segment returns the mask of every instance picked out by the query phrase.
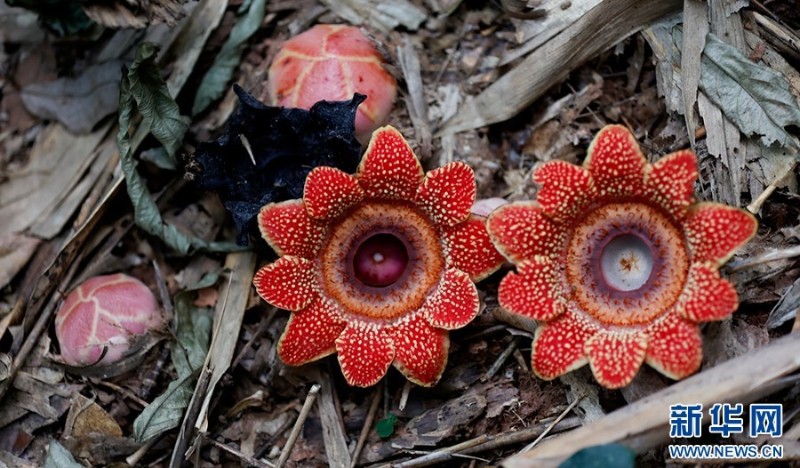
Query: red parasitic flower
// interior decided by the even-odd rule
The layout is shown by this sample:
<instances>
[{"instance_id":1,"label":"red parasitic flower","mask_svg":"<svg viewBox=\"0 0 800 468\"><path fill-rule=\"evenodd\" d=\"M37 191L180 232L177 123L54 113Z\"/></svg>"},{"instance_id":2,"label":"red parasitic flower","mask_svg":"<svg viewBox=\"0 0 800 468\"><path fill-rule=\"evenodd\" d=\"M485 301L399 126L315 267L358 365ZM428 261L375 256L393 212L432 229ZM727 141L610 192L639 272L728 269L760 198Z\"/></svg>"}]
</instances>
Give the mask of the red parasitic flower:
<instances>
[{"instance_id":1,"label":"red parasitic flower","mask_svg":"<svg viewBox=\"0 0 800 468\"><path fill-rule=\"evenodd\" d=\"M539 320L532 349L532 367L539 377L549 380L589 363L597 381L608 389L628 385L644 361L669 378L680 379L698 370L703 356L699 323L724 319L739 306L735 287L719 276L718 268L756 233L757 221L746 211L714 203L694 203L693 186L698 174L695 154L689 150L673 153L650 165L646 162L632 134L623 126L608 126L602 129L590 146L583 167L560 161L547 162L534 172L534 180L541 185L536 202L520 202L503 206L491 214L487 227L496 246L518 269L504 278L499 287L499 302L507 311Z\"/></svg>"},{"instance_id":2,"label":"red parasitic flower","mask_svg":"<svg viewBox=\"0 0 800 468\"><path fill-rule=\"evenodd\" d=\"M376 128L385 122L393 106L396 95L396 81L383 66L383 58L371 41L358 28L344 25L320 24L290 39L283 44L270 66L268 74L268 85L270 97L274 104L286 107L310 109L317 101L347 101L356 93L367 95L366 101L359 106L355 121L356 132L360 139L366 140Z\"/></svg>"},{"instance_id":3,"label":"red parasitic flower","mask_svg":"<svg viewBox=\"0 0 800 468\"><path fill-rule=\"evenodd\" d=\"M258 216L261 233L281 258L259 270L253 280L259 295L274 306L294 311L279 343L278 354L289 365L302 365L336 352L343 372L350 385L371 386L381 379L392 362L409 380L427 387L437 382L446 365L449 342L448 330L461 328L471 321L479 311L479 297L474 283L497 270L504 260L491 243L482 218L469 214L477 192L472 169L463 162L454 162L424 175L418 159L400 133L390 126L375 131L355 176L330 167L318 167L307 176L303 199L265 205Z\"/></svg>"}]
</instances>

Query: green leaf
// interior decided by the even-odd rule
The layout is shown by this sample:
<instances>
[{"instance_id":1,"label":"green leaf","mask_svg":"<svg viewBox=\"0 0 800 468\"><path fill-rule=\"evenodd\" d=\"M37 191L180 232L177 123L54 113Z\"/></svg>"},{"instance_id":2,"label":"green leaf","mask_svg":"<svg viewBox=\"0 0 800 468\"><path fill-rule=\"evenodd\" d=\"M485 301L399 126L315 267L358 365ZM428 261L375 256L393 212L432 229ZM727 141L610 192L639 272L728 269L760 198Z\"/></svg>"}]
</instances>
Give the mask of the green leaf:
<instances>
[{"instance_id":1,"label":"green leaf","mask_svg":"<svg viewBox=\"0 0 800 468\"><path fill-rule=\"evenodd\" d=\"M172 347L171 358L177 374L176 380L172 381L165 392L154 399L134 421L134 439L141 443L178 426L191 399L198 372L203 365L209 348L212 323L212 311L208 308L200 308L193 306L198 290L215 284L220 274L216 272L206 276L194 287L178 293L174 299L175 306L176 340Z\"/></svg>"},{"instance_id":2,"label":"green leaf","mask_svg":"<svg viewBox=\"0 0 800 468\"><path fill-rule=\"evenodd\" d=\"M788 82L784 76L768 67L752 62L736 48L723 42L712 34L708 34L703 54L700 86L706 94L739 129L743 134L760 136L763 144L768 146L776 142L781 146L790 146L800 149L800 141L796 135L790 133L789 126L800 127L800 108L796 99L789 90Z\"/></svg>"},{"instance_id":3,"label":"green leaf","mask_svg":"<svg viewBox=\"0 0 800 468\"><path fill-rule=\"evenodd\" d=\"M577 452L559 465L559 468L635 468L635 453L625 446L618 444L608 444L588 447Z\"/></svg>"},{"instance_id":4,"label":"green leaf","mask_svg":"<svg viewBox=\"0 0 800 468\"><path fill-rule=\"evenodd\" d=\"M397 422L397 418L393 413L389 413L386 417L378 421L376 425L376 431L381 438L387 438L391 436L394 432L395 426Z\"/></svg>"},{"instance_id":5,"label":"green leaf","mask_svg":"<svg viewBox=\"0 0 800 468\"><path fill-rule=\"evenodd\" d=\"M53 438L48 447L48 452L44 464L44 468L84 468L83 465L77 462L69 451Z\"/></svg>"},{"instance_id":6,"label":"green leaf","mask_svg":"<svg viewBox=\"0 0 800 468\"><path fill-rule=\"evenodd\" d=\"M193 105L192 114L196 115L203 111L214 101L222 96L232 78L234 70L239 63L247 41L258 29L264 17L266 10L266 0L251 0L242 4L239 10L239 14L243 14L246 10L246 15L238 20L209 70L205 74L199 86Z\"/></svg>"},{"instance_id":7,"label":"green leaf","mask_svg":"<svg viewBox=\"0 0 800 468\"><path fill-rule=\"evenodd\" d=\"M136 168L136 162L134 158L134 144L130 135L132 118L136 109L142 114L142 122L136 134L136 140L150 131L165 148L168 156L174 160L175 152L182 142L183 136L188 128L188 119L180 114L178 106L169 94L166 84L160 78L156 61L157 47L150 43L143 43L137 51L136 58L128 71L124 71L120 85L119 128L117 139L122 169L126 179L128 195L133 205L136 224L145 231L161 239L171 248L182 254L188 254L193 248L214 251L233 251L242 249L231 243L208 242L182 233L173 225L164 222L156 204Z\"/></svg>"},{"instance_id":8,"label":"green leaf","mask_svg":"<svg viewBox=\"0 0 800 468\"><path fill-rule=\"evenodd\" d=\"M155 60L158 49L153 43L143 43L137 51L136 58L127 74L130 94L136 103L139 112L143 118L142 124L157 138L167 151L168 155L173 156L182 142L184 135L188 129L190 119L181 115L179 107L170 95L166 84L161 78Z\"/></svg>"},{"instance_id":9,"label":"green leaf","mask_svg":"<svg viewBox=\"0 0 800 468\"><path fill-rule=\"evenodd\" d=\"M178 426L182 420L184 412L192 396L196 374L190 374L170 382L166 391L154 399L142 412L136 419L133 426L135 440L140 443L144 442Z\"/></svg>"},{"instance_id":10,"label":"green leaf","mask_svg":"<svg viewBox=\"0 0 800 468\"><path fill-rule=\"evenodd\" d=\"M189 375L201 366L205 360L209 345L211 324L211 309L195 307L193 304L197 297L197 291L215 284L219 278L219 272L214 272L204 276L199 283L188 289L177 293L174 298L175 308L175 326L177 341L176 346L173 346L172 361L179 376Z\"/></svg>"}]
</instances>

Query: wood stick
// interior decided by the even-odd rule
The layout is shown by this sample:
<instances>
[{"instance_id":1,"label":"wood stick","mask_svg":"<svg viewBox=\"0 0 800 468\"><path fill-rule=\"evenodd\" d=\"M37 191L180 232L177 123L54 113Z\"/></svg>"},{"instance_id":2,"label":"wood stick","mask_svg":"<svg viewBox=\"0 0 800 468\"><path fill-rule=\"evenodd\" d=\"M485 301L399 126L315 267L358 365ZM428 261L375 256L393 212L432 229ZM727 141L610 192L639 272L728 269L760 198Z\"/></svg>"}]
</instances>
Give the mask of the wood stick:
<instances>
[{"instance_id":1,"label":"wood stick","mask_svg":"<svg viewBox=\"0 0 800 468\"><path fill-rule=\"evenodd\" d=\"M554 426L560 422L584 397L575 398L575 399L545 430L530 444L524 448L521 452L526 452L530 450L534 447L546 436L550 433Z\"/></svg>"},{"instance_id":2,"label":"wood stick","mask_svg":"<svg viewBox=\"0 0 800 468\"><path fill-rule=\"evenodd\" d=\"M485 375L481 379L481 381L485 382L491 379L502 367L509 357L517 347L517 340L513 337L509 344L500 355L492 365L487 371Z\"/></svg>"},{"instance_id":3,"label":"wood stick","mask_svg":"<svg viewBox=\"0 0 800 468\"><path fill-rule=\"evenodd\" d=\"M203 435L203 439L212 445L238 458L245 464L248 466L255 466L261 468L271 468L276 467L272 463L252 457L246 455L240 451L235 449L212 438Z\"/></svg>"},{"instance_id":4,"label":"wood stick","mask_svg":"<svg viewBox=\"0 0 800 468\"><path fill-rule=\"evenodd\" d=\"M417 468L442 463L449 460L458 454L466 455L478 453L527 441L539 436L548 428L552 428L550 432L559 432L574 428L581 425L579 418L575 417L558 422L539 423L527 428L517 431L504 433L496 435L485 434L458 444L435 451L418 458L395 464L383 464L381 468Z\"/></svg>"},{"instance_id":5,"label":"wood stick","mask_svg":"<svg viewBox=\"0 0 800 468\"><path fill-rule=\"evenodd\" d=\"M642 2L638 0L604 0L528 56L518 65L460 108L457 114L447 121L435 137L473 129L509 119L533 102L554 85L564 80L571 71L655 20L668 14L679 11L683 2L679 0L670 0L658 2Z\"/></svg>"},{"instance_id":6,"label":"wood stick","mask_svg":"<svg viewBox=\"0 0 800 468\"><path fill-rule=\"evenodd\" d=\"M556 438L548 439L530 451L507 459L502 463L506 468L535 467L554 467L576 452L589 446L613 443L621 443L639 452L647 451L668 439L670 405L702 403L705 407L722 402L748 403L776 391L776 387L780 387L782 378L800 367L800 334L793 333L776 340L766 346L751 351L677 383L613 412L594 422Z\"/></svg>"},{"instance_id":7,"label":"wood stick","mask_svg":"<svg viewBox=\"0 0 800 468\"><path fill-rule=\"evenodd\" d=\"M307 418L312 406L316 400L321 387L320 384L314 384L311 388L287 441L282 451L278 461L275 465L276 468L280 468L284 466L290 455L298 437L302 429L304 423Z\"/></svg>"},{"instance_id":8,"label":"wood stick","mask_svg":"<svg viewBox=\"0 0 800 468\"><path fill-rule=\"evenodd\" d=\"M353 468L355 467L362 451L368 435L372 427L378 408L383 393L381 387L378 387L375 391L361 432L349 466Z\"/></svg>"}]
</instances>

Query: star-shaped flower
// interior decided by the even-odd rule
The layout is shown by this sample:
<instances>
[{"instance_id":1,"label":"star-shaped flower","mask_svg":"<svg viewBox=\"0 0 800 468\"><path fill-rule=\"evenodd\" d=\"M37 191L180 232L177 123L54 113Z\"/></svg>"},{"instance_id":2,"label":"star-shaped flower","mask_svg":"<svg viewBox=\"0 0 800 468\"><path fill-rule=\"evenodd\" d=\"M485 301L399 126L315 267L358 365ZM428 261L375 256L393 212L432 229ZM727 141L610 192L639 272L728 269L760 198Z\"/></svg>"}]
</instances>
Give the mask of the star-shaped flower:
<instances>
[{"instance_id":1,"label":"star-shaped flower","mask_svg":"<svg viewBox=\"0 0 800 468\"><path fill-rule=\"evenodd\" d=\"M540 321L532 348L532 366L537 376L549 380L589 363L597 381L607 388L618 388L629 384L644 361L669 378L680 379L696 371L702 362L702 347L699 323L727 318L738 307L738 296L733 286L719 275L719 267L757 232L757 220L745 211L718 204L693 201L693 185L698 175L696 156L691 150L675 152L650 165L646 162L632 134L623 126L607 126L595 137L582 168L562 161L547 162L534 172L534 179L540 186L536 202L517 202L501 207L490 215L487 227L496 246L518 269L503 279L498 292L500 305L508 311Z\"/></svg>"},{"instance_id":2,"label":"star-shaped flower","mask_svg":"<svg viewBox=\"0 0 800 468\"><path fill-rule=\"evenodd\" d=\"M446 364L449 344L448 331L466 326L479 312L479 297L474 282L496 271L504 260L489 240L484 219L469 213L477 193L473 170L463 162L453 162L424 175L418 159L400 133L390 126L376 129L355 176L331 167L315 167L306 180L303 199L265 205L257 218L263 236L281 258L259 270L253 280L259 295L274 306L294 311L278 345L279 356L289 365L302 365L336 352L344 375L350 385L371 386L383 377L392 363L410 380L425 387L437 383Z\"/></svg>"}]
</instances>

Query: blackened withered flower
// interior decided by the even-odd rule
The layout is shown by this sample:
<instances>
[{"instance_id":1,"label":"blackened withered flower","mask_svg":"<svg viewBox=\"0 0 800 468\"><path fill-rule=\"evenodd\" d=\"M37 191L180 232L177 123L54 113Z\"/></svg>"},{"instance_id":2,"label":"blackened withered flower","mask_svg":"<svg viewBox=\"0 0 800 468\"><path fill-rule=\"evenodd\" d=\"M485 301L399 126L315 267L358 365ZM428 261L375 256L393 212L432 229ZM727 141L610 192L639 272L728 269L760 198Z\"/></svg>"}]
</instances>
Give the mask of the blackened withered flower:
<instances>
[{"instance_id":1,"label":"blackened withered flower","mask_svg":"<svg viewBox=\"0 0 800 468\"><path fill-rule=\"evenodd\" d=\"M355 136L355 117L358 106L365 98L357 93L350 101L334 102L320 101L308 110L267 106L236 85L234 89L240 101L239 108L229 121L226 133L216 140L200 144L191 162L198 172L195 178L198 189L216 192L233 218L238 232L237 244L248 245L248 232L255 232L255 219L261 207L268 203L302 197L305 179L309 172L317 166L330 166L352 173L358 164L361 147Z\"/></svg>"}]
</instances>

